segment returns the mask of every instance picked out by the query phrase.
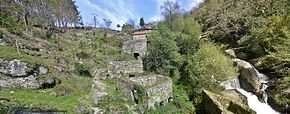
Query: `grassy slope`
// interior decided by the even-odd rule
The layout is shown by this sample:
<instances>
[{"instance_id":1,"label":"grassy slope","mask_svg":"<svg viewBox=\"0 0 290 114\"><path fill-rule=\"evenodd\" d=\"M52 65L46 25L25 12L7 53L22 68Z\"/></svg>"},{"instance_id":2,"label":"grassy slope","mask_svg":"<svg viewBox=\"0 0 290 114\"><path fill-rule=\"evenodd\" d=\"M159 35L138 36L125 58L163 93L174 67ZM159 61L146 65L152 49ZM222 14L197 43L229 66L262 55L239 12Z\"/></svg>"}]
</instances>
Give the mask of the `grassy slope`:
<instances>
[{"instance_id":1,"label":"grassy slope","mask_svg":"<svg viewBox=\"0 0 290 114\"><path fill-rule=\"evenodd\" d=\"M58 34L58 36L50 39L41 39L47 43L47 47L41 47L46 50L39 56L32 56L28 54L23 53L21 49L19 54L16 50L15 47L9 46L0 47L0 58L9 59L19 59L31 63L42 65L47 67L51 70L49 73L39 77L57 77L61 79L62 83L51 89L39 90L23 90L23 89L11 91L4 91L0 92L0 99L7 99L11 101L4 103L0 102L0 110L6 107L23 107L31 109L51 110L66 111L70 113L76 113L76 109L88 105L92 105L92 99L84 97L90 95L92 82L93 78L76 76L73 72L75 62L81 62L86 65L90 66L90 70L91 74L96 68L106 67L106 60L111 59L129 59L134 58L122 53L120 48L109 44L112 42L104 42L101 38L102 31L96 31L97 35L95 36L92 35L92 31L72 30L62 34ZM84 52L89 55L89 59L78 60L74 59L77 52ZM19 37L18 40L26 45L32 45L34 39L30 37L30 39ZM65 58L69 61L68 65L60 63L56 63L54 59L54 58L58 57ZM66 67L69 73L61 73L56 70L53 66L61 66ZM62 45L58 46L64 51L56 50L52 50L48 48L58 45L58 43ZM65 96L60 96L56 97L51 94L56 93L64 93L62 92L69 93ZM92 107L88 107L89 110Z\"/></svg>"}]
</instances>

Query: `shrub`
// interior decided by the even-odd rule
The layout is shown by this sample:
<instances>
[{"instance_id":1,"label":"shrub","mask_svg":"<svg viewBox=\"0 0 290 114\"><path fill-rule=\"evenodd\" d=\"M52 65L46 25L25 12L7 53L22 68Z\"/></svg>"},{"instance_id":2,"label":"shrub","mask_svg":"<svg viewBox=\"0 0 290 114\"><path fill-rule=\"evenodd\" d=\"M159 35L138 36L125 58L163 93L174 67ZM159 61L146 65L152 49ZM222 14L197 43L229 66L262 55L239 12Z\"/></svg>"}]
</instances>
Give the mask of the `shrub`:
<instances>
[{"instance_id":1,"label":"shrub","mask_svg":"<svg viewBox=\"0 0 290 114\"><path fill-rule=\"evenodd\" d=\"M76 75L83 76L91 77L93 75L91 75L89 70L90 68L90 67L84 64L80 63L75 63L74 68L74 72Z\"/></svg>"},{"instance_id":2,"label":"shrub","mask_svg":"<svg viewBox=\"0 0 290 114\"><path fill-rule=\"evenodd\" d=\"M213 91L219 91L220 89L218 85L219 85L219 81L227 80L230 77L237 76L237 73L233 66L233 64L231 60L225 56L219 48L211 43L203 43L198 51L193 55L189 57L183 65L181 69L181 74L180 83L184 85L189 91L188 92L189 95L193 95L197 101L197 102L201 99L199 99L202 89L205 89Z\"/></svg>"},{"instance_id":3,"label":"shrub","mask_svg":"<svg viewBox=\"0 0 290 114\"><path fill-rule=\"evenodd\" d=\"M0 18L0 26L3 27L7 28L9 32L13 33L14 34L20 35L23 30L24 30L22 25L17 20L11 16L10 16L5 13L2 13L1 11Z\"/></svg>"}]
</instances>

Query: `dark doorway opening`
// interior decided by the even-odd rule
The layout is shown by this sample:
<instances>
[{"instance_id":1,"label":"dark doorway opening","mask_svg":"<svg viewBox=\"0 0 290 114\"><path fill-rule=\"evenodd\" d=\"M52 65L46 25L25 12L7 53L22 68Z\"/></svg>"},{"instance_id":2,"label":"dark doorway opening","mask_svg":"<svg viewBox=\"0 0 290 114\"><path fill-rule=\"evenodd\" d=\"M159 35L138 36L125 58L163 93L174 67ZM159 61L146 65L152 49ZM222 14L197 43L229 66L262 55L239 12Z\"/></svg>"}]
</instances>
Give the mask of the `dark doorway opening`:
<instances>
[{"instance_id":1,"label":"dark doorway opening","mask_svg":"<svg viewBox=\"0 0 290 114\"><path fill-rule=\"evenodd\" d=\"M135 53L133 54L136 60L138 60L140 55L139 53Z\"/></svg>"},{"instance_id":2,"label":"dark doorway opening","mask_svg":"<svg viewBox=\"0 0 290 114\"><path fill-rule=\"evenodd\" d=\"M134 74L130 74L129 77L135 77L135 75Z\"/></svg>"}]
</instances>

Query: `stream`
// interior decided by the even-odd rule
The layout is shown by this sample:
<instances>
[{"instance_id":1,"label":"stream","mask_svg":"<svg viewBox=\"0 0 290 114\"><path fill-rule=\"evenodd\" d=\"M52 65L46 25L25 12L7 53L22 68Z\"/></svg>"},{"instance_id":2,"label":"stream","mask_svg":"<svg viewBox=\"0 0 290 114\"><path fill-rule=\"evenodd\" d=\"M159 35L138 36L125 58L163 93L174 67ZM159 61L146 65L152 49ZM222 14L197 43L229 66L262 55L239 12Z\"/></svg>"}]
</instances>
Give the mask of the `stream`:
<instances>
[{"instance_id":1,"label":"stream","mask_svg":"<svg viewBox=\"0 0 290 114\"><path fill-rule=\"evenodd\" d=\"M225 87L227 89L225 90L232 89L236 89L238 91L247 98L248 106L252 109L258 113L256 114L280 114L280 113L274 110L271 106L267 104L267 100L268 98L267 94L264 90L268 87L267 85L268 81L268 77L266 75L259 73L256 69L256 73L258 73L262 86L261 89L264 93L263 95L263 99L265 102L265 103L260 101L257 96L250 92L248 92L242 88L240 87L239 80L237 79L232 79L221 83L221 85Z\"/></svg>"}]
</instances>

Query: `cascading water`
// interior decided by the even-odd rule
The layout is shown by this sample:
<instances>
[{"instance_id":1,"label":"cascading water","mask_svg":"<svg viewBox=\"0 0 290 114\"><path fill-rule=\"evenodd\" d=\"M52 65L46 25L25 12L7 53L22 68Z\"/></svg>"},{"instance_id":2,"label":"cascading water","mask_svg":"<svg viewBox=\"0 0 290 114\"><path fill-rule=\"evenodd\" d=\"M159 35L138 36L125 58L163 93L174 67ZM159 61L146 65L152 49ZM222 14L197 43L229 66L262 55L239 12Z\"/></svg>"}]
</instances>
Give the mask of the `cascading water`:
<instances>
[{"instance_id":1,"label":"cascading water","mask_svg":"<svg viewBox=\"0 0 290 114\"><path fill-rule=\"evenodd\" d=\"M265 103L260 101L257 96L251 93L246 91L240 87L239 80L237 79L232 79L221 83L222 86L226 88L224 89L235 89L237 90L247 98L248 104L250 108L257 112L257 114L278 114L280 113L271 108L267 103L267 95L264 91L268 86L266 85L268 81L268 77L266 75L259 73L256 69L256 74L257 72L259 76L262 84L262 88L260 89L264 92L263 97L263 101L264 99Z\"/></svg>"}]
</instances>

